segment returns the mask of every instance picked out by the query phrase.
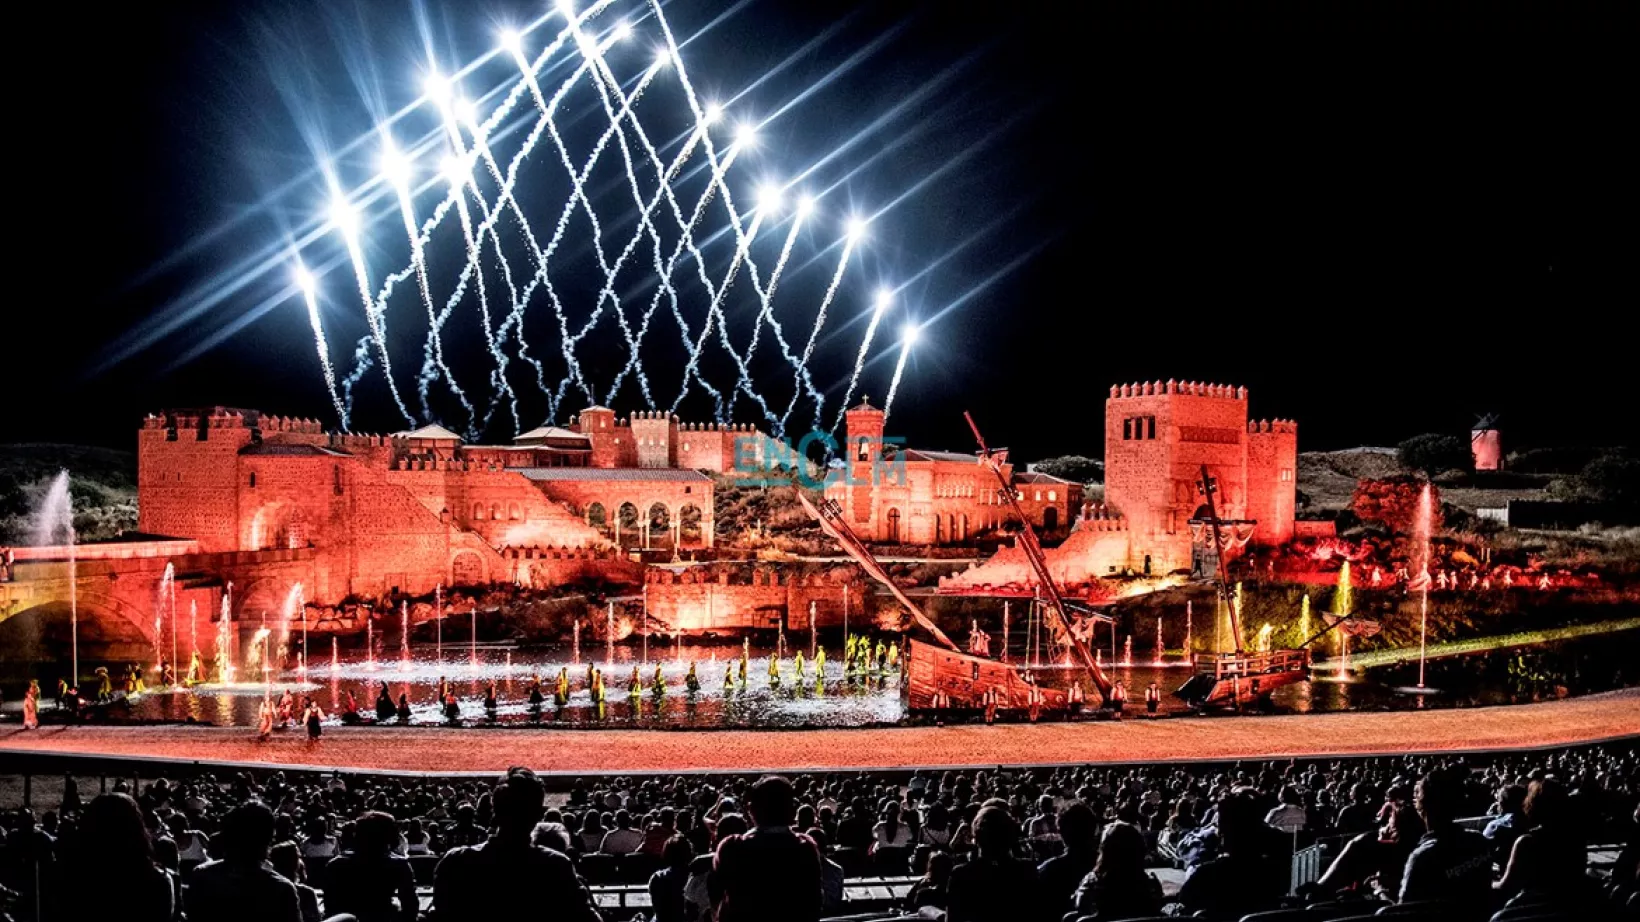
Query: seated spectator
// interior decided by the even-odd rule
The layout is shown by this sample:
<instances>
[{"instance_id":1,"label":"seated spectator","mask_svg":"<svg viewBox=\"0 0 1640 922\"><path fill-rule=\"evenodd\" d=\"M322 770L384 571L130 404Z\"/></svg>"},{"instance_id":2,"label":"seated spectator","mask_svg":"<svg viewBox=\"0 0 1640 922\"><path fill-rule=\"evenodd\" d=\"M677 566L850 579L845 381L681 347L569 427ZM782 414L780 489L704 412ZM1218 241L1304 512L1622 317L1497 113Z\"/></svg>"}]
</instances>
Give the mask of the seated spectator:
<instances>
[{"instance_id":1,"label":"seated spectator","mask_svg":"<svg viewBox=\"0 0 1640 922\"><path fill-rule=\"evenodd\" d=\"M991 802L981 808L974 821L972 832L977 856L952 871L948 891L947 922L1035 922L1053 917L1041 909L1036 869L1032 863L1014 857L1015 849L1019 847L1019 827L1002 802Z\"/></svg>"},{"instance_id":2,"label":"seated spectator","mask_svg":"<svg viewBox=\"0 0 1640 922\"><path fill-rule=\"evenodd\" d=\"M306 871L299 848L295 842L286 841L273 846L270 850L269 861L275 871L295 884L303 922L321 922L319 892L306 883Z\"/></svg>"},{"instance_id":3,"label":"seated spectator","mask_svg":"<svg viewBox=\"0 0 1640 922\"><path fill-rule=\"evenodd\" d=\"M424 828L420 819L411 818L407 823L403 836L406 854L411 856L431 854L430 843L430 837Z\"/></svg>"},{"instance_id":4,"label":"seated spectator","mask_svg":"<svg viewBox=\"0 0 1640 922\"><path fill-rule=\"evenodd\" d=\"M953 832L949 810L944 803L936 802L929 806L926 818L919 831L918 844L927 846L937 851L949 850Z\"/></svg>"},{"instance_id":5,"label":"seated spectator","mask_svg":"<svg viewBox=\"0 0 1640 922\"><path fill-rule=\"evenodd\" d=\"M1411 805L1398 804L1390 813L1385 825L1376 833L1364 833L1349 841L1314 885L1314 891L1326 895L1335 895L1345 892L1373 892L1391 898L1398 894L1400 881L1407 858L1425 831L1422 821Z\"/></svg>"},{"instance_id":6,"label":"seated spectator","mask_svg":"<svg viewBox=\"0 0 1640 922\"><path fill-rule=\"evenodd\" d=\"M753 825L751 831L724 839L719 845L713 867L724 897L718 907L717 922L760 922L777 919L793 922L812 922L819 919L822 900L820 855L813 841L790 828L795 816L795 793L789 781L776 775L760 779L751 789L747 803Z\"/></svg>"},{"instance_id":7,"label":"seated spectator","mask_svg":"<svg viewBox=\"0 0 1640 922\"><path fill-rule=\"evenodd\" d=\"M1524 806L1528 791L1524 785L1510 784L1499 789L1496 796L1497 815L1484 828L1482 835L1492 843L1495 861L1501 865L1506 864L1516 839L1528 829L1528 822L1524 814Z\"/></svg>"},{"instance_id":8,"label":"seated spectator","mask_svg":"<svg viewBox=\"0 0 1640 922\"><path fill-rule=\"evenodd\" d=\"M566 856L571 854L571 836L564 823L558 822L547 822L543 821L535 826L531 834L531 842L534 846L545 848L565 854Z\"/></svg>"},{"instance_id":9,"label":"seated spectator","mask_svg":"<svg viewBox=\"0 0 1640 922\"><path fill-rule=\"evenodd\" d=\"M722 897L722 889L713 870L716 848L724 839L745 833L749 827L744 817L737 813L719 815L714 832L716 837L704 854L699 855L692 861L684 892L685 899L690 908L697 911L697 918L709 919L715 914L715 908Z\"/></svg>"},{"instance_id":10,"label":"seated spectator","mask_svg":"<svg viewBox=\"0 0 1640 922\"><path fill-rule=\"evenodd\" d=\"M663 869L654 873L649 880L648 889L654 914L653 922L691 922L692 917L689 913L684 894L684 888L689 876L689 868L694 856L693 848L684 836L675 834L667 841L662 853Z\"/></svg>"},{"instance_id":11,"label":"seated spectator","mask_svg":"<svg viewBox=\"0 0 1640 922\"><path fill-rule=\"evenodd\" d=\"M1285 834L1292 835L1305 830L1307 823L1307 813L1297 788L1289 785L1283 787L1280 793L1280 803L1266 814L1264 821L1266 825Z\"/></svg>"},{"instance_id":12,"label":"seated spectator","mask_svg":"<svg viewBox=\"0 0 1640 922\"><path fill-rule=\"evenodd\" d=\"M922 878L914 884L905 899L905 908L912 913L925 908L944 910L948 908L948 890L950 878L955 862L953 856L947 852L936 852L929 856L927 868Z\"/></svg>"},{"instance_id":13,"label":"seated spectator","mask_svg":"<svg viewBox=\"0 0 1640 922\"><path fill-rule=\"evenodd\" d=\"M1468 906L1487 906L1491 900L1491 856L1489 844L1480 834L1459 828L1456 823L1463 802L1466 772L1456 768L1437 768L1423 777L1415 787L1414 804L1427 829L1408 857L1403 874L1399 894L1399 901L1442 901Z\"/></svg>"},{"instance_id":14,"label":"seated spectator","mask_svg":"<svg viewBox=\"0 0 1640 922\"><path fill-rule=\"evenodd\" d=\"M814 841L821 858L822 897L822 912L828 915L842 911L844 899L845 872L841 865L827 857L828 838L823 830L817 827L806 830L806 834Z\"/></svg>"},{"instance_id":15,"label":"seated spectator","mask_svg":"<svg viewBox=\"0 0 1640 922\"><path fill-rule=\"evenodd\" d=\"M176 915L175 888L171 874L155 864L151 839L136 801L126 794L103 794L92 799L80 816L76 848L59 870L67 876L73 868L91 876L83 879L75 875L62 881L61 898L64 919L118 919L122 922L171 922Z\"/></svg>"},{"instance_id":16,"label":"seated spectator","mask_svg":"<svg viewBox=\"0 0 1640 922\"><path fill-rule=\"evenodd\" d=\"M447 847L452 848L477 845L483 843L488 837L486 830L478 824L476 808L472 803L463 802L456 807L454 824L445 832L444 839Z\"/></svg>"},{"instance_id":17,"label":"seated spectator","mask_svg":"<svg viewBox=\"0 0 1640 922\"><path fill-rule=\"evenodd\" d=\"M1160 882L1145 870L1146 847L1143 835L1137 828L1127 823L1117 822L1106 828L1099 845L1096 864L1076 888L1072 902L1077 913L1108 919L1158 915L1162 909L1163 893Z\"/></svg>"},{"instance_id":18,"label":"seated spectator","mask_svg":"<svg viewBox=\"0 0 1640 922\"><path fill-rule=\"evenodd\" d=\"M223 857L201 865L191 873L185 895L185 908L189 922L301 922L300 902L294 884L274 871L267 861L273 836L274 816L263 802L252 800L235 807L224 817L217 839Z\"/></svg>"},{"instance_id":19,"label":"seated spectator","mask_svg":"<svg viewBox=\"0 0 1640 922\"><path fill-rule=\"evenodd\" d=\"M1587 895L1587 844L1577 830L1570 799L1564 785L1555 779L1531 781L1523 807L1524 816L1529 827L1515 840L1502 878L1497 884L1497 891L1510 896L1526 891L1563 898L1579 899Z\"/></svg>"},{"instance_id":20,"label":"seated spectator","mask_svg":"<svg viewBox=\"0 0 1640 922\"><path fill-rule=\"evenodd\" d=\"M315 814L308 818L304 827L305 834L299 846L302 859L321 867L338 853L338 843L335 837L329 834L328 823L323 815Z\"/></svg>"},{"instance_id":21,"label":"seated spectator","mask_svg":"<svg viewBox=\"0 0 1640 922\"><path fill-rule=\"evenodd\" d=\"M890 801L883 805L880 815L881 819L872 828L873 843L871 847L873 851L884 848L908 849L913 841L910 826L900 821L900 806L898 802Z\"/></svg>"},{"instance_id":22,"label":"seated spectator","mask_svg":"<svg viewBox=\"0 0 1640 922\"><path fill-rule=\"evenodd\" d=\"M1093 870L1099 854L1099 823L1092 810L1082 801L1071 801L1060 808L1055 824L1062 846L1062 853L1043 862L1037 868L1044 907L1053 912L1062 914L1071 910L1073 895L1084 878Z\"/></svg>"},{"instance_id":23,"label":"seated spectator","mask_svg":"<svg viewBox=\"0 0 1640 922\"><path fill-rule=\"evenodd\" d=\"M394 819L386 813L372 811L361 815L354 825L354 849L332 860L326 869L324 882L325 910L330 913L349 913L360 922L416 922L419 906L415 891L414 874L407 859L392 853L400 836Z\"/></svg>"},{"instance_id":24,"label":"seated spectator","mask_svg":"<svg viewBox=\"0 0 1640 922\"><path fill-rule=\"evenodd\" d=\"M583 817L579 835L580 843L579 851L588 854L598 853L602 846L607 831L603 825L601 815L597 809L592 809L587 811Z\"/></svg>"},{"instance_id":25,"label":"seated spectator","mask_svg":"<svg viewBox=\"0 0 1640 922\"><path fill-rule=\"evenodd\" d=\"M612 855L625 855L635 853L644 841L643 833L633 828L630 813L624 808L615 813L615 827L605 834L599 848L600 853Z\"/></svg>"},{"instance_id":26,"label":"seated spectator","mask_svg":"<svg viewBox=\"0 0 1640 922\"><path fill-rule=\"evenodd\" d=\"M545 790L538 778L526 768L512 768L496 788L491 801L497 834L479 845L459 847L446 854L436 869L433 908L438 922L486 922L513 917L523 906L551 907L553 922L602 922L591 895L566 855L530 844L531 832L544 813Z\"/></svg>"},{"instance_id":27,"label":"seated spectator","mask_svg":"<svg viewBox=\"0 0 1640 922\"><path fill-rule=\"evenodd\" d=\"M1176 898L1188 912L1207 911L1228 916L1237 916L1273 908L1287 888L1288 870L1285 862L1272 860L1266 849L1268 829L1262 822L1262 812L1248 791L1232 790L1218 801L1216 821L1217 856L1193 868L1186 877Z\"/></svg>"}]
</instances>

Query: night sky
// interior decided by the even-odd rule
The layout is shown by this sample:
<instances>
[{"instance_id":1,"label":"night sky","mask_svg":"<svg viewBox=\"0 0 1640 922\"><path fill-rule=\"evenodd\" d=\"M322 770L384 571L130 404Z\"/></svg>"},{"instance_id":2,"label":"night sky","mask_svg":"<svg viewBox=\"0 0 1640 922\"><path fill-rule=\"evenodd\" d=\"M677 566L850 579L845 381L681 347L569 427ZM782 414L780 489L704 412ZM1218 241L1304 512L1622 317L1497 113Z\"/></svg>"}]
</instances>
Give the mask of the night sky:
<instances>
[{"instance_id":1,"label":"night sky","mask_svg":"<svg viewBox=\"0 0 1640 922\"><path fill-rule=\"evenodd\" d=\"M933 318L911 358L889 427L923 447L969 449L963 409L1021 458L1102 451L1102 400L1112 382L1170 377L1247 384L1255 415L1298 418L1303 449L1391 443L1426 430L1464 431L1480 412L1500 413L1507 445L1635 443L1633 322L1638 296L1634 33L1599 7L1475 5L1434 18L1406 8L1041 4L866 3L668 2L690 76L707 91L730 98L779 66L730 107L762 118L812 85L819 89L771 124L739 179L798 170L854 139L823 173L839 185L821 209L878 209L932 174L921 189L878 218L852 266L812 371L835 405L876 285L904 285L861 388L881 402L903 320ZM4 441L57 440L130 447L141 415L169 406L238 405L335 422L288 260L192 315L198 291L235 280L230 269L325 213L313 143L338 148L417 96L429 46L448 70L491 49L499 26L539 15L545 5L499 2L173 2L50 7L37 34L73 38L48 67L14 57L15 139L12 286L0 347L9 373ZM345 261L324 277L332 354L346 359L364 324ZM372 432L402 428L377 374L363 385L353 428ZM811 312L835 258L830 250L776 299ZM414 296L394 303L405 337L400 383L408 387L421 357ZM465 383L483 383L472 338L448 348ZM758 377L783 406L792 373L775 362ZM587 366L606 382L625 358L612 341ZM371 173L364 148L336 166L354 187ZM389 200L376 225L403 235ZM705 420L711 404L691 398L682 415ZM631 389L615 401L622 414L643 408ZM529 395L523 413L540 417L546 404ZM382 255L374 277L406 262ZM536 351L557 353L544 327ZM340 252L326 240L305 259ZM766 274L776 248L757 251Z\"/></svg>"}]
</instances>

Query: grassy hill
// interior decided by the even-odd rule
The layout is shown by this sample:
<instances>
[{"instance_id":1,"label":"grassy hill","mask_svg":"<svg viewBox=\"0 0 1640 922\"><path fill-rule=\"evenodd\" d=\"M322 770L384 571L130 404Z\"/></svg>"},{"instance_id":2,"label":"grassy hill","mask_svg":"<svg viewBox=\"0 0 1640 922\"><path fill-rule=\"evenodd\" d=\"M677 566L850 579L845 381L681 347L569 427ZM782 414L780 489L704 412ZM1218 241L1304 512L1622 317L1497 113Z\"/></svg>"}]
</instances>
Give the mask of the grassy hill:
<instances>
[{"instance_id":1,"label":"grassy hill","mask_svg":"<svg viewBox=\"0 0 1640 922\"><path fill-rule=\"evenodd\" d=\"M26 543L34 530L38 508L53 479L64 469L70 471L71 492L74 502L76 531L82 540L94 540L111 537L123 530L135 529L137 521L136 459L134 453L102 448L42 443L0 444L0 545Z\"/></svg>"}]
</instances>

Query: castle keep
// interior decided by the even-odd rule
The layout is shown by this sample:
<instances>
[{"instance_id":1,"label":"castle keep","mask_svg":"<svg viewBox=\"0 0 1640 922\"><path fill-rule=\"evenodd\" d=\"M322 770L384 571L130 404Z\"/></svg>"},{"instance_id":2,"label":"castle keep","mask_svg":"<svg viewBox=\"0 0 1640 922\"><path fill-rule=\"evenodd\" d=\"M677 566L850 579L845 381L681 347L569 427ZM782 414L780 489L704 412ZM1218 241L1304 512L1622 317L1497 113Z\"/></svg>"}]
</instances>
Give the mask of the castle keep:
<instances>
[{"instance_id":1,"label":"castle keep","mask_svg":"<svg viewBox=\"0 0 1640 922\"><path fill-rule=\"evenodd\" d=\"M1290 420L1249 421L1246 387L1169 380L1112 386L1106 407L1105 436L1106 506L1126 521L1130 537L1127 565L1138 571L1163 572L1191 567L1191 520L1207 513L1199 485L1203 465L1217 484L1216 505L1221 520L1256 520L1250 543L1267 546L1287 543L1293 536L1296 496L1297 425Z\"/></svg>"}]
</instances>

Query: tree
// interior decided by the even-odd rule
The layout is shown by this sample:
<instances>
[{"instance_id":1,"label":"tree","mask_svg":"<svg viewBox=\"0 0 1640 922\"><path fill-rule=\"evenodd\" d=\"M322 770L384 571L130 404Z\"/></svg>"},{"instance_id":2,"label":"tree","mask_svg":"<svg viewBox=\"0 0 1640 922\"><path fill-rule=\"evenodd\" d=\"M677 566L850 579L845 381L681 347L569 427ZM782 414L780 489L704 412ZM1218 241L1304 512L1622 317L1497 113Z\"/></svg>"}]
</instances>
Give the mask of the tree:
<instances>
[{"instance_id":1,"label":"tree","mask_svg":"<svg viewBox=\"0 0 1640 922\"><path fill-rule=\"evenodd\" d=\"M1399 459L1403 466L1432 476L1450 470L1466 470L1471 466L1472 458L1470 446L1464 438L1438 433L1426 433L1408 439L1400 443L1397 450Z\"/></svg>"},{"instance_id":2,"label":"tree","mask_svg":"<svg viewBox=\"0 0 1640 922\"><path fill-rule=\"evenodd\" d=\"M1042 460L1032 465L1031 470L1079 483L1097 483L1104 481L1104 465L1100 461L1080 455L1069 455Z\"/></svg>"},{"instance_id":3,"label":"tree","mask_svg":"<svg viewBox=\"0 0 1640 922\"><path fill-rule=\"evenodd\" d=\"M1599 456L1590 461L1572 481L1569 490L1564 488L1556 492L1572 494L1569 498L1622 506L1640 506L1640 460L1624 454L1608 453Z\"/></svg>"},{"instance_id":4,"label":"tree","mask_svg":"<svg viewBox=\"0 0 1640 922\"><path fill-rule=\"evenodd\" d=\"M1427 482L1408 475L1400 475L1388 478L1360 480L1352 497L1351 510L1361 521L1377 523L1396 532L1410 534L1415 530L1421 496ZM1432 493L1432 510L1431 533L1437 531L1443 522L1438 494L1433 484L1428 486Z\"/></svg>"}]
</instances>

